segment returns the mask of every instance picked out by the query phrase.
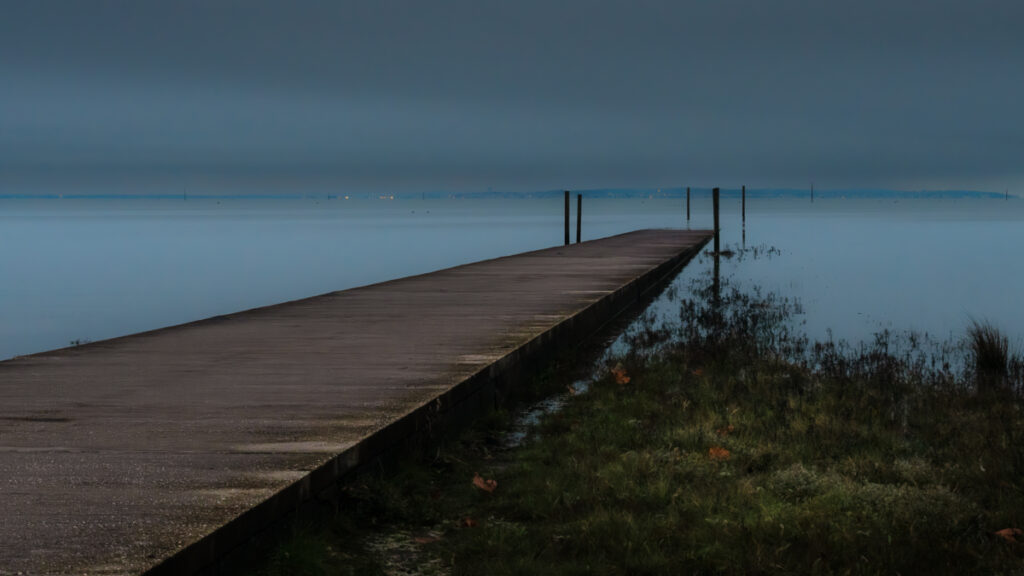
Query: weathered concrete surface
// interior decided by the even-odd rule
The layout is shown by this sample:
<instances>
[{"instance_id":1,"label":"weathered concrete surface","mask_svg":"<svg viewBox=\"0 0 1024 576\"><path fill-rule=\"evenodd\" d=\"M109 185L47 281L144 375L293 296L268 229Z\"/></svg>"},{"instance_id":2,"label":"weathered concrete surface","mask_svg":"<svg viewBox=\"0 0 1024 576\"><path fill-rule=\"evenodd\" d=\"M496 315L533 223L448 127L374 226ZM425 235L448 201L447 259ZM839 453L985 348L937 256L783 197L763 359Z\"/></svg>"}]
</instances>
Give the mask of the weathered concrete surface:
<instances>
[{"instance_id":1,"label":"weathered concrete surface","mask_svg":"<svg viewBox=\"0 0 1024 576\"><path fill-rule=\"evenodd\" d=\"M649 230L569 246L516 255L131 336L0 362L0 574L133 574L148 571L174 573L208 570L221 556L273 520L332 485L341 473L457 411L454 407L488 401L481 392L501 377L507 380L531 360L596 329L696 251L710 237L708 232Z\"/></svg>"}]
</instances>

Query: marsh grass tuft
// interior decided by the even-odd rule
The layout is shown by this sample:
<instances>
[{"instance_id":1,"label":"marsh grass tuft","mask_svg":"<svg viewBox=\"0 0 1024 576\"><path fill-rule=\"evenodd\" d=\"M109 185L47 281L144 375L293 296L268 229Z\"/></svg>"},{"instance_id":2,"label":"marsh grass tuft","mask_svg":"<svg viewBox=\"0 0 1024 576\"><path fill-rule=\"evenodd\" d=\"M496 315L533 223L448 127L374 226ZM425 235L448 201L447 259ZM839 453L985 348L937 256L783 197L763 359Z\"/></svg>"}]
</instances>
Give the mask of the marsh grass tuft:
<instances>
[{"instance_id":1,"label":"marsh grass tuft","mask_svg":"<svg viewBox=\"0 0 1024 576\"><path fill-rule=\"evenodd\" d=\"M1009 346L1009 339L988 321L981 322L973 320L968 328L967 335L979 388L993 388L1003 383L1009 374L1010 361Z\"/></svg>"}]
</instances>

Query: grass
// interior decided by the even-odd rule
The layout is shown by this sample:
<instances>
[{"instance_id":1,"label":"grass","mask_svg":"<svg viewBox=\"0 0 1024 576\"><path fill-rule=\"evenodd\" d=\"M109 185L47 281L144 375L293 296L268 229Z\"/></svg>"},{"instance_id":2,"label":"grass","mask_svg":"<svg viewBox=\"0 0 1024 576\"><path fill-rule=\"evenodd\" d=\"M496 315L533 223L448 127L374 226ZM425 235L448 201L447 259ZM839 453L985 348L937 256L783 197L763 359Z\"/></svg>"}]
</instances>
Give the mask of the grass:
<instances>
[{"instance_id":1,"label":"grass","mask_svg":"<svg viewBox=\"0 0 1024 576\"><path fill-rule=\"evenodd\" d=\"M678 302L680 322L673 326L647 326L632 333L634 344L582 393L567 392L564 407L542 419L523 445L508 448L501 442L511 415L498 413L431 455L403 461L396 470L366 474L348 484L338 516L302 530L273 553L264 574L794 574L1019 573L1024 571L1024 545L1010 529L1024 528L1024 428L1020 362L991 325L981 332L985 364L974 332L969 333L972 364L963 363L964 346L881 333L872 345L854 347L832 343L811 343L789 328L797 304L777 296L743 291L725 281L717 294L710 283L692 286L693 297ZM988 370L993 345L1004 354L1002 386L979 393L969 369ZM477 474L498 484L492 493L473 485ZM557 374L552 374L547 386L560 387Z\"/></svg>"},{"instance_id":2,"label":"grass","mask_svg":"<svg viewBox=\"0 0 1024 576\"><path fill-rule=\"evenodd\" d=\"M1008 338L1000 333L998 329L988 322L981 322L974 320L968 328L968 339L974 363L975 371L979 381L979 385L991 387L996 386L1008 376L1010 359Z\"/></svg>"}]
</instances>

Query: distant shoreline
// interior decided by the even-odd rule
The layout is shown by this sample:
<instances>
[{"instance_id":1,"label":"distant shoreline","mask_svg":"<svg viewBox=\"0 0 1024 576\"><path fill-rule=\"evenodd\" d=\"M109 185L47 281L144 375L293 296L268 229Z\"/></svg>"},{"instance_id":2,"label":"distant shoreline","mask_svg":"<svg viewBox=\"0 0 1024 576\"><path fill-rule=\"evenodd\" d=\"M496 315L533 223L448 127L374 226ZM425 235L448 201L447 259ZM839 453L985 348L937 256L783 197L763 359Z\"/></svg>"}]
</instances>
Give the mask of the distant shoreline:
<instances>
[{"instance_id":1,"label":"distant shoreline","mask_svg":"<svg viewBox=\"0 0 1024 576\"><path fill-rule=\"evenodd\" d=\"M564 190L544 190L529 192L508 192L494 191L472 192L444 192L440 191L387 193L315 193L247 194L160 193L116 194L67 193L0 193L0 200L183 200L227 200L238 199L261 200L377 200L454 199L550 199L563 197ZM816 199L989 199L1020 198L1014 194L965 190L929 190L907 191L899 190L815 189L813 194ZM588 198L626 199L631 198L655 199L662 198L683 198L686 194L687 188L662 188L658 189L605 189L571 190L573 194L582 194ZM812 195L810 189L760 189L750 188L745 191L748 198L808 198ZM712 188L694 188L689 189L693 197L710 197ZM722 197L739 197L742 190L721 188Z\"/></svg>"}]
</instances>

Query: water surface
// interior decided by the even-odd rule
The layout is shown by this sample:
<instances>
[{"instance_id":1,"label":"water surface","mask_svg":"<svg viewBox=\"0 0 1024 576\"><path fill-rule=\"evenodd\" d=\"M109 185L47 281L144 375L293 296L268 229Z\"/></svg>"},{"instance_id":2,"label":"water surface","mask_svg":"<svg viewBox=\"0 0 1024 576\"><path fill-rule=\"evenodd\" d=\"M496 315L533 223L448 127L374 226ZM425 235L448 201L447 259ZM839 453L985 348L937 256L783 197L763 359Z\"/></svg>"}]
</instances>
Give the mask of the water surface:
<instances>
[{"instance_id":1,"label":"water surface","mask_svg":"<svg viewBox=\"0 0 1024 576\"><path fill-rule=\"evenodd\" d=\"M424 272L562 243L562 199L424 200L339 200L292 200L212 199L168 200L0 200L0 359L66 346L73 341L93 341ZM726 273L800 299L805 306L806 329L811 336L863 339L880 329L914 329L938 335L959 334L971 318L990 319L1017 339L1024 335L1024 308L1018 304L1024 265L1015 253L1024 243L1024 202L983 199L934 200L748 199L746 227L741 226L739 199L723 199L722 240L724 245L773 246L782 252L774 258L725 262ZM584 199L584 240L650 227L687 227L683 199ZM691 228L711 227L710 200L693 198ZM683 275L709 273L706 266L694 264Z\"/></svg>"}]
</instances>

